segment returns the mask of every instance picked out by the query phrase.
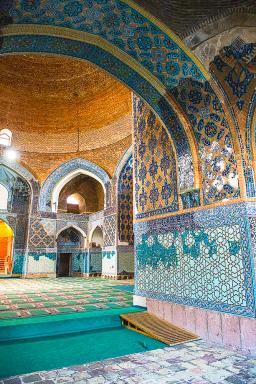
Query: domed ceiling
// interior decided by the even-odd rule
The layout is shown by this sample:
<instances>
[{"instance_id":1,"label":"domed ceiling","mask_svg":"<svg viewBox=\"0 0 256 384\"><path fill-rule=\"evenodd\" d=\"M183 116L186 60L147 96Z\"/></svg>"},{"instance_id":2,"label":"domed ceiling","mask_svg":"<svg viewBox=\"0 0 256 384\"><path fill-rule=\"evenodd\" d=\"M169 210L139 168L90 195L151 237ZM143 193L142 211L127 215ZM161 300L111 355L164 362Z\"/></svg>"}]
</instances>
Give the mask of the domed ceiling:
<instances>
[{"instance_id":1,"label":"domed ceiling","mask_svg":"<svg viewBox=\"0 0 256 384\"><path fill-rule=\"evenodd\" d=\"M9 128L13 133L13 144L15 148L23 152L64 153L86 151L108 146L121 140L131 135L131 91L106 73L92 64L84 61L80 61L65 57L45 55L9 55L11 56L0 56L0 127Z\"/></svg>"}]
</instances>

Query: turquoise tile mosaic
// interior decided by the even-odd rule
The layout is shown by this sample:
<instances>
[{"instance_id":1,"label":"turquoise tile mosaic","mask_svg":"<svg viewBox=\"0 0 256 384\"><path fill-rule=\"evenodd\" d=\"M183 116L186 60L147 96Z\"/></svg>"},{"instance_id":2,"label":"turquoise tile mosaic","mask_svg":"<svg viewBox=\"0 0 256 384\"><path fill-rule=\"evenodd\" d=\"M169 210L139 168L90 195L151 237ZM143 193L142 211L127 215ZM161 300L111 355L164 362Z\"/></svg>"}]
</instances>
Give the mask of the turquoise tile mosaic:
<instances>
[{"instance_id":1,"label":"turquoise tile mosaic","mask_svg":"<svg viewBox=\"0 0 256 384\"><path fill-rule=\"evenodd\" d=\"M12 261L12 273L15 274L22 274L24 273L25 261L25 251L19 250L15 250L13 254Z\"/></svg>"},{"instance_id":2,"label":"turquoise tile mosaic","mask_svg":"<svg viewBox=\"0 0 256 384\"><path fill-rule=\"evenodd\" d=\"M225 206L174 217L168 217L147 222L135 224L136 254L136 277L135 294L143 296L230 313L244 316L255 317L255 276L253 255L250 241L249 222L245 204L237 204L230 206Z\"/></svg>"},{"instance_id":3,"label":"turquoise tile mosaic","mask_svg":"<svg viewBox=\"0 0 256 384\"><path fill-rule=\"evenodd\" d=\"M88 251L79 251L79 250L72 253L72 262L71 264L72 272L75 272L86 273L88 268Z\"/></svg>"},{"instance_id":4,"label":"turquoise tile mosaic","mask_svg":"<svg viewBox=\"0 0 256 384\"><path fill-rule=\"evenodd\" d=\"M28 257L32 257L35 261L39 261L41 259L39 258L44 258L55 261L56 259L56 252L39 251L33 251L35 252L30 252L28 253Z\"/></svg>"},{"instance_id":5,"label":"turquoise tile mosaic","mask_svg":"<svg viewBox=\"0 0 256 384\"><path fill-rule=\"evenodd\" d=\"M102 272L102 251L90 251L89 256L89 271L90 273L95 272L99 273Z\"/></svg>"},{"instance_id":6,"label":"turquoise tile mosaic","mask_svg":"<svg viewBox=\"0 0 256 384\"><path fill-rule=\"evenodd\" d=\"M112 258L116 255L116 251L115 250L109 251L103 250L102 255L103 258L111 259Z\"/></svg>"}]
</instances>

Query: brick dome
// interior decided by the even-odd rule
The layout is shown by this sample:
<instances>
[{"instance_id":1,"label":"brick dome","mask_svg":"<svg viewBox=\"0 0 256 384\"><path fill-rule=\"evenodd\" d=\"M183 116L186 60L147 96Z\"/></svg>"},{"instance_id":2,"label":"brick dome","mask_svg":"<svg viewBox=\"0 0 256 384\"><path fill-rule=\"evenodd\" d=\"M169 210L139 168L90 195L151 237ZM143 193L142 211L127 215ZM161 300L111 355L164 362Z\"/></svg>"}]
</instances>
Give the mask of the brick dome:
<instances>
[{"instance_id":1,"label":"brick dome","mask_svg":"<svg viewBox=\"0 0 256 384\"><path fill-rule=\"evenodd\" d=\"M131 95L129 90L119 82L97 67L87 62L59 56L41 55L9 55L0 57L0 87L1 91L0 102L0 126L9 128L13 133L13 145L22 152L65 153L77 152L79 143L79 151L86 151L107 146L117 142L131 135ZM78 144L78 131L80 132Z\"/></svg>"}]
</instances>

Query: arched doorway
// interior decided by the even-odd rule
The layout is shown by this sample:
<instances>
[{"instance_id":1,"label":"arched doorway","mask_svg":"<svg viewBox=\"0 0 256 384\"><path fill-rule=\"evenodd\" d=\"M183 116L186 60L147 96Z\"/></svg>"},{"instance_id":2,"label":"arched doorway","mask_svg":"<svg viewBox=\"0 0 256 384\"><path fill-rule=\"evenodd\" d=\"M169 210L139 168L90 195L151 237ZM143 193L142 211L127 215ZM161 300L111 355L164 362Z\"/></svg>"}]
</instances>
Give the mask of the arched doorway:
<instances>
[{"instance_id":1,"label":"arched doorway","mask_svg":"<svg viewBox=\"0 0 256 384\"><path fill-rule=\"evenodd\" d=\"M10 226L4 222L5 221L0 220L0 274L11 274L12 270L12 258L13 238L13 232Z\"/></svg>"},{"instance_id":2,"label":"arched doorway","mask_svg":"<svg viewBox=\"0 0 256 384\"><path fill-rule=\"evenodd\" d=\"M82 236L78 230L73 227L69 227L60 232L57 238L57 246L58 252L56 269L56 273L57 277L64 277L71 276L72 272L72 256L79 252L83 244Z\"/></svg>"},{"instance_id":3,"label":"arched doorway","mask_svg":"<svg viewBox=\"0 0 256 384\"><path fill-rule=\"evenodd\" d=\"M103 238L103 232L100 226L96 226L96 227L91 234L89 248L90 246L89 253L89 273L92 274L101 274L102 270L102 258Z\"/></svg>"},{"instance_id":4,"label":"arched doorway","mask_svg":"<svg viewBox=\"0 0 256 384\"><path fill-rule=\"evenodd\" d=\"M104 197L105 193L102 184L96 179L88 175L78 172L78 174L76 174L70 180L69 176L65 185L65 179L61 181L61 189L56 186L54 195L53 199L57 198L55 206L57 212L65 213L86 214L94 213L104 209Z\"/></svg>"}]
</instances>

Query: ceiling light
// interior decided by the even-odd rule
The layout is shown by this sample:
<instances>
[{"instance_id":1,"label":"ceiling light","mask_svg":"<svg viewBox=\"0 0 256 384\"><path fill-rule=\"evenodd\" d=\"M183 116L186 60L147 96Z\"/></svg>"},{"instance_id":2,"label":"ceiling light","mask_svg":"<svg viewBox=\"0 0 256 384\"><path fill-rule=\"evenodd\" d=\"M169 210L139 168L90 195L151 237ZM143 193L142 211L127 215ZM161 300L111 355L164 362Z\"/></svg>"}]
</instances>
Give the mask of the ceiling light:
<instances>
[{"instance_id":1,"label":"ceiling light","mask_svg":"<svg viewBox=\"0 0 256 384\"><path fill-rule=\"evenodd\" d=\"M6 159L12 162L16 161L18 157L18 155L17 151L16 151L12 149L7 149L4 151L4 155Z\"/></svg>"}]
</instances>

